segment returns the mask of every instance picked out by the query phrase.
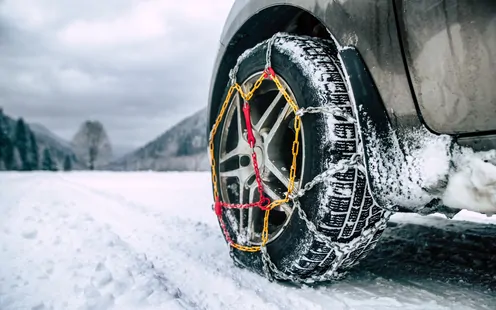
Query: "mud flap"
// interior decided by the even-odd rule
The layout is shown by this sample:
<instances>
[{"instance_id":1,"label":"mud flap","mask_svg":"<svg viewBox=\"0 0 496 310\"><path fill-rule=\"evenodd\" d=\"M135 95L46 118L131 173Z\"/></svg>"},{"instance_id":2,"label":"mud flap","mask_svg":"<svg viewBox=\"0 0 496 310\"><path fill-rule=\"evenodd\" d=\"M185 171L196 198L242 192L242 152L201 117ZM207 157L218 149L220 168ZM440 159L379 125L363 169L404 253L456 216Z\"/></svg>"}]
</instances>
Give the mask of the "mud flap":
<instances>
[{"instance_id":1,"label":"mud flap","mask_svg":"<svg viewBox=\"0 0 496 310\"><path fill-rule=\"evenodd\" d=\"M374 152L373 147L380 141L382 150L397 149L394 140L396 136L390 124L390 121L378 91L368 70L364 64L365 63L356 48L352 47L345 47L338 52L342 63L348 75L348 82L353 93L355 109L357 111L361 137L364 148L364 157L370 189L374 199L380 206L389 206L390 202L385 200L383 195L379 190L377 177L370 173L370 165L379 159L373 156ZM385 152L390 154L392 152Z\"/></svg>"}]
</instances>

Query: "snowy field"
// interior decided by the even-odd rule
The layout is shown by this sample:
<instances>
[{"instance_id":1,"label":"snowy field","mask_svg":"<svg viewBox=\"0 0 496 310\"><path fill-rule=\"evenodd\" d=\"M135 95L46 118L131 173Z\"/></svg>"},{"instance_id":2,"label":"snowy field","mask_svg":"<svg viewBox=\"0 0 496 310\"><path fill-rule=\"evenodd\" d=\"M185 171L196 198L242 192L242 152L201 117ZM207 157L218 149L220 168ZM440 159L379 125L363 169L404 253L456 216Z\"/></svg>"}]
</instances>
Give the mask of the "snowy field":
<instances>
[{"instance_id":1,"label":"snowy field","mask_svg":"<svg viewBox=\"0 0 496 310\"><path fill-rule=\"evenodd\" d=\"M106 173L98 172L64 173L0 173L0 309L216 309L442 309L496 309L496 216L489 218L465 211L450 221L440 216L395 215L375 251L341 282L302 288L269 282L257 275L233 266L211 207L211 198L209 173Z\"/></svg>"}]
</instances>

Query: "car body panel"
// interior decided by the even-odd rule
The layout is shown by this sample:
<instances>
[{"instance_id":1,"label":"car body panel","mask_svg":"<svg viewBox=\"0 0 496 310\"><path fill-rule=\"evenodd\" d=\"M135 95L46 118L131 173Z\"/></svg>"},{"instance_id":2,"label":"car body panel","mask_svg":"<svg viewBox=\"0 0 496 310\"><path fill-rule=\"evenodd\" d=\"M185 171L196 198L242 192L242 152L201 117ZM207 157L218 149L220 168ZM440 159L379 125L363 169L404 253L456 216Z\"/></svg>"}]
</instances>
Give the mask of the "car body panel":
<instances>
[{"instance_id":1,"label":"car body panel","mask_svg":"<svg viewBox=\"0 0 496 310\"><path fill-rule=\"evenodd\" d=\"M496 0L419 0L415 1L401 0L396 2L398 18L400 22L401 36L412 83L422 116L428 127L436 132L454 134L493 130L496 126Z\"/></svg>"},{"instance_id":2,"label":"car body panel","mask_svg":"<svg viewBox=\"0 0 496 310\"><path fill-rule=\"evenodd\" d=\"M430 94L436 94L436 85L424 85L416 80L420 74L427 79L425 71L415 71L415 67L418 62L417 56L424 57L425 53L415 54L420 49L412 44L411 31L423 31L422 35L414 36L415 42L425 42L427 50L433 50L438 41L445 48L450 41L442 38L438 40L438 33L446 32L446 27L442 28L439 21L430 23L442 29L430 32L422 28L423 24L417 21L410 13L414 10L420 10L429 4L434 7L443 3L464 3L474 10L476 0L420 0L416 1L398 0L236 0L224 26L211 81L209 108L209 123L216 115L216 110L221 100L222 91L228 82L228 72L235 64L235 60L242 51L271 36L270 32L278 28L271 24L281 16L264 15L253 25L249 24L254 18L275 7L286 7L297 8L310 13L324 24L337 43L342 46L352 45L357 48L376 85L393 128L401 130L424 125L429 129L437 133L465 133L482 130L487 131L496 129L495 93L494 70L489 69L484 73L493 84L484 84L483 91L462 92L460 101L439 101L434 97L426 97L426 91L420 92L418 86L431 88ZM469 146L477 143L477 134L472 133L465 141ZM494 145L494 138L489 138L478 147ZM461 110L459 118L452 117L451 108ZM437 76L451 72L438 66ZM483 0L479 3L492 3L491 8L496 5L493 0ZM459 108L460 103L470 104L463 109ZM406 4L408 8L406 15L401 13ZM476 103L471 97L475 92L478 99ZM486 16L484 23L494 20ZM236 45L242 49L232 53ZM447 95L446 91L438 90L438 98L440 93ZM404 44L408 49L407 54L403 53ZM242 29L248 24L254 29ZM494 61L494 56L485 57ZM458 84L451 82L450 88ZM413 74L407 71L409 65ZM490 28L488 34L495 33ZM463 20L462 26L469 22ZM470 37L464 37L470 43ZM491 63L489 59L483 63ZM495 54L496 47L491 52ZM394 13L401 10L400 14ZM430 98L428 103L425 98ZM480 78L475 79L480 82Z\"/></svg>"}]
</instances>

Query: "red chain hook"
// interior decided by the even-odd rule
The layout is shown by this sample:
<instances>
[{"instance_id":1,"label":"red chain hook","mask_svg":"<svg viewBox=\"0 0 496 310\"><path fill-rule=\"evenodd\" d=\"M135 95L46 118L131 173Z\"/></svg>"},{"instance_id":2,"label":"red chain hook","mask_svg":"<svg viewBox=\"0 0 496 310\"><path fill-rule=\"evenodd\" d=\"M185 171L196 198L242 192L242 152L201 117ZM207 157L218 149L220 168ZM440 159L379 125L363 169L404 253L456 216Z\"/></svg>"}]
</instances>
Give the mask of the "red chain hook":
<instances>
[{"instance_id":1,"label":"red chain hook","mask_svg":"<svg viewBox=\"0 0 496 310\"><path fill-rule=\"evenodd\" d=\"M253 134L251 122L250 110L250 106L248 102L245 102L243 106L243 112L244 114L247 131L247 140L251 148L253 149L255 145L256 141L255 137Z\"/></svg>"},{"instance_id":2,"label":"red chain hook","mask_svg":"<svg viewBox=\"0 0 496 310\"><path fill-rule=\"evenodd\" d=\"M266 79L270 77L272 80L275 76L275 72L272 67L268 67L264 72L264 78Z\"/></svg>"}]
</instances>

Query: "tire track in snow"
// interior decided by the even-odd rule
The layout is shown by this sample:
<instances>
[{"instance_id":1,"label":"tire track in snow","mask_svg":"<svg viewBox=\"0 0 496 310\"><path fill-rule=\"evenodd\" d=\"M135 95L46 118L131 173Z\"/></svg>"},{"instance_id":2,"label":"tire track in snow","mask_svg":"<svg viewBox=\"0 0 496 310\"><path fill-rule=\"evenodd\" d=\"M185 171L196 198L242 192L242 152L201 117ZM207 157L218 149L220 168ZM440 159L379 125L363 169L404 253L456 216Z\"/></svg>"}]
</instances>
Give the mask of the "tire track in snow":
<instances>
[{"instance_id":1,"label":"tire track in snow","mask_svg":"<svg viewBox=\"0 0 496 310\"><path fill-rule=\"evenodd\" d=\"M199 309L201 310L206 309L197 304L194 300L190 298L181 291L179 287L175 286L173 282L169 280L165 274L155 269L154 263L148 260L145 253L142 259L138 257L139 265L144 266L151 272L153 277L160 283L160 285L164 290L167 293L184 309Z\"/></svg>"},{"instance_id":2,"label":"tire track in snow","mask_svg":"<svg viewBox=\"0 0 496 310\"><path fill-rule=\"evenodd\" d=\"M496 291L496 256L494 252L496 245L496 225L477 223L454 221L431 217L427 218L413 217L407 221L391 222L385 236L381 241L382 247L376 252L370 253L369 258L361 262L363 266L379 275L400 279L408 277L410 281L420 281L426 278L432 278L443 282L474 287L478 287L482 290ZM388 262L389 268L385 269L379 268Z\"/></svg>"},{"instance_id":3,"label":"tire track in snow","mask_svg":"<svg viewBox=\"0 0 496 310\"><path fill-rule=\"evenodd\" d=\"M49 268L47 276L57 276L61 269L67 268L64 283L75 283L73 291L76 295L81 294L84 299L78 303L57 305L57 301L38 301L33 308L40 309L50 308L63 309L69 308L80 309L108 309L114 307L124 310L130 304L136 307L147 309L143 302L151 298L177 310L177 305L184 309L202 309L192 300L186 298L175 288L166 283L163 276L159 276L138 253L132 251L133 248L107 227L98 223L82 209L73 207L78 203L57 195L67 189L51 182L37 182L36 188L30 187L32 191L26 191L20 196L16 210L19 214L16 226L26 226L19 232L22 237L36 241L38 232L43 239L38 238L36 244L50 250L58 261ZM24 281L24 285L29 284L25 272L19 270L18 279ZM26 256L23 260L27 260L30 265L44 262L36 262L37 257ZM20 301L3 304L0 297L0 308L5 309L9 306L13 306ZM46 244L48 233L54 237L53 244ZM115 303L125 297L124 305ZM170 296L164 299L162 293L156 292L166 292ZM42 205L49 206L49 209L42 209ZM45 205L48 196L51 203ZM34 247L30 251L39 251ZM27 234L26 230L35 232ZM25 213L31 214L24 218ZM44 194L37 195L39 191ZM74 259L75 253L78 257Z\"/></svg>"},{"instance_id":4,"label":"tire track in snow","mask_svg":"<svg viewBox=\"0 0 496 310\"><path fill-rule=\"evenodd\" d=\"M172 258L166 254L162 256L154 250L140 250L136 252L147 253L147 261L152 262L154 266L154 271L170 285L174 283L171 289L181 291L181 296L191 296L183 286L182 290L177 280L173 280L169 273L176 269L196 269L199 274L203 274L213 280L225 283L234 282L226 287L235 287L236 291L230 293L228 299L243 300L252 304L253 310L262 307L266 309L287 309L292 306L288 304L282 308L276 303L271 302L270 298L261 294L262 290L254 290L250 285L244 285L229 273L223 272L224 268L214 267L210 264L205 264L205 261L192 258L191 248L180 247L179 235L191 237L193 231L185 232L190 225L182 225L187 221L177 218L169 219L161 222L149 215L145 207L133 202L129 202L118 195L108 194L78 183L65 180L67 182L66 186L80 192L99 197L107 201L111 204L117 204L121 207L126 207L127 211L126 218L131 218L135 221L139 219L147 223L146 228L133 231L142 235L149 235L149 240L153 240L157 247L168 248L169 252L174 252L174 256L180 256L181 258L174 258L175 262L168 261L165 257ZM211 261L221 261L223 267L228 266L232 269L230 259L226 252L227 248L221 236L212 234L212 239L206 240L204 235L199 235L197 247L207 244L206 248L210 248L213 243L216 255ZM190 297L198 307L219 308L225 308L223 298L219 297L220 306L215 306L210 298L206 305L201 303L201 298ZM165 230L149 231L154 227L167 227L168 224L175 228L179 228L180 234ZM244 271L250 278L269 283L266 279L261 278L248 272ZM123 236L116 232L122 238L127 239L131 238L135 239L136 235ZM312 302L312 305L305 308L318 309ZM133 244L136 250L136 243L128 240L128 244ZM189 271L187 274L194 276L194 272ZM204 292L198 292L201 296ZM199 252L203 253L200 247ZM310 303L310 301L303 302Z\"/></svg>"},{"instance_id":5,"label":"tire track in snow","mask_svg":"<svg viewBox=\"0 0 496 310\"><path fill-rule=\"evenodd\" d=\"M264 278L233 266L208 204L195 205L189 204L189 189L196 188L194 195L207 198L194 200L208 202L210 191L207 183L204 191L197 185L199 174L190 175L148 174L141 179L138 174L111 174L107 173L75 174L27 174L10 183L4 206L7 216L0 223L7 223L11 232L0 241L6 242L10 258L2 261L5 266L14 266L14 257L20 257L19 269L36 265L36 272L24 272L16 290L20 295L10 292L4 300L15 302L8 306L0 300L0 309L15 309L15 303L24 302L26 306L16 308L94 309L107 303L112 304L119 310L132 309L326 309L494 309L494 297L491 292L463 289L466 285L448 284L435 273L428 276L409 274L414 271L401 269L405 261L421 270L433 263L441 264L444 260L429 252L430 248L420 247L420 254L427 254L426 260L420 260L407 251L401 255L401 250L415 248L407 242L429 242L442 245L441 252L451 246L455 249L466 249L466 244L457 242L449 244L456 231L442 238L419 226L418 231L409 226L389 227L390 233L405 240L391 241L387 239L360 265L342 282L312 287L297 288L269 282ZM54 297L54 291L44 287L50 282L67 283L75 279L83 281L76 291L63 287L61 297ZM158 198L172 194L180 205L172 205L140 195L153 195L154 190L162 191ZM490 237L475 231L483 243L468 239L478 250ZM67 276L75 278L65 280L62 266L75 259ZM52 251L52 263L45 261L46 253L39 256L37 250ZM11 227L19 227L27 224L26 237ZM463 274L456 270L447 277L455 281ZM31 304L33 296L46 296L47 300ZM131 307L133 301L144 302L145 306ZM22 190L26 199L18 203L18 195ZM64 306L61 302L65 299L73 302ZM5 287L0 276L0 292ZM28 230L32 228L36 229L36 237ZM31 282L24 288L22 280ZM146 191L148 181L153 189ZM132 188L133 183L140 184L137 189ZM122 307L128 299L130 307ZM162 188L155 182L166 183ZM116 289L113 297L109 289ZM76 307L82 303L85 307Z\"/></svg>"},{"instance_id":6,"label":"tire track in snow","mask_svg":"<svg viewBox=\"0 0 496 310\"><path fill-rule=\"evenodd\" d=\"M146 266L148 270L152 272L154 278L158 280L163 288L171 297L175 298L182 307L186 309L207 309L201 306L181 290L178 285L176 285L167 277L165 272L156 269L154 262L149 260L146 254L136 251L133 256L135 256L140 266ZM78 191L83 191L91 194L100 196L106 200L114 201L116 197L90 188L64 179L61 179L65 181L66 185ZM125 244L128 250L135 247L124 241L116 234L121 243ZM123 201L123 199L116 199L123 206L130 205L128 201ZM140 208L136 205L132 204L132 208L138 208L138 210L145 211L144 209Z\"/></svg>"},{"instance_id":7,"label":"tire track in snow","mask_svg":"<svg viewBox=\"0 0 496 310\"><path fill-rule=\"evenodd\" d=\"M157 226L169 227L173 225L180 228L183 234L188 237L185 242L175 243L173 247L179 250L205 268L218 273L227 278L231 278L235 285L243 289L252 289L251 283L258 283L265 289L256 291L258 297L267 302L275 301L277 306L285 308L301 301L301 297L308 293L304 290L270 284L264 279L247 271L234 268L228 256L225 244L217 228L200 221L195 221L190 219L159 217L155 219ZM439 283L439 290L435 293L428 292L437 290L430 285L425 283L419 284L414 281L392 276L390 280L382 279L383 273L365 264L357 266L345 281L328 286L324 284L313 288L312 295L316 293L322 295L330 294L334 295L330 302L339 303L340 307L348 308L349 298L341 299L342 294L346 296L348 292L370 291L372 295L377 292L377 286L381 287L388 284L392 280L402 287L397 289L400 293L412 289L418 294L429 295L433 300L446 298L453 299L449 294L444 294L443 290L458 289L458 287ZM377 257L381 257L382 261L374 265L379 266L397 264L392 268L387 268L393 274L401 268L394 260L395 256L388 257L395 246L383 241L374 252ZM130 202L119 195L111 194L88 189L108 199L119 201L133 209L138 209L147 214L148 207L135 202ZM169 237L156 234L157 244L172 243ZM210 246L191 251L203 237L204 244L217 244L214 248ZM408 229L403 231L407 239L415 240L415 230ZM318 303L308 301L303 307L307 308L319 308ZM487 299L487 294L477 294L483 299ZM410 301L403 296L398 296L399 300ZM280 295L291 296L290 298L280 299ZM294 303L287 301L296 295ZM485 307L481 304L481 309L490 309ZM465 297L455 298L460 301ZM313 295L309 300L315 299ZM192 237L199 233L200 236ZM419 310L424 306L419 305ZM423 267L429 269L428 265Z\"/></svg>"},{"instance_id":8,"label":"tire track in snow","mask_svg":"<svg viewBox=\"0 0 496 310\"><path fill-rule=\"evenodd\" d=\"M305 285L302 289L290 284L271 283L266 279L243 269L234 266L228 254L228 248L220 233L218 226L212 226L200 221L195 221L190 219L161 217L162 218L149 218L148 208L144 205L126 199L120 195L107 193L76 182L67 181L78 190L83 190L113 202L117 202L133 211L140 210L139 216L146 216L152 227L180 227L181 235L188 237L179 242L177 236L172 237L164 232L165 236L155 233L152 237L156 240L156 244L166 244L182 253L189 261L194 260L192 264L201 266L212 274L219 275L233 282L233 286L255 296L263 302L265 309L270 305L272 309L291 309L295 307L299 309L325 309L318 303L314 302L307 296L313 289ZM341 309L348 309L347 303L338 296L334 296L328 300ZM157 267L164 264L161 257L156 257L150 262L154 262ZM197 238L192 238L198 233ZM197 251L191 251L194 247ZM164 270L163 274L168 273Z\"/></svg>"}]
</instances>

